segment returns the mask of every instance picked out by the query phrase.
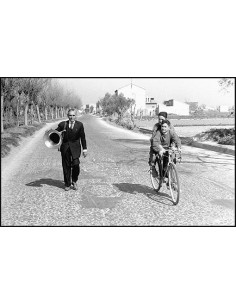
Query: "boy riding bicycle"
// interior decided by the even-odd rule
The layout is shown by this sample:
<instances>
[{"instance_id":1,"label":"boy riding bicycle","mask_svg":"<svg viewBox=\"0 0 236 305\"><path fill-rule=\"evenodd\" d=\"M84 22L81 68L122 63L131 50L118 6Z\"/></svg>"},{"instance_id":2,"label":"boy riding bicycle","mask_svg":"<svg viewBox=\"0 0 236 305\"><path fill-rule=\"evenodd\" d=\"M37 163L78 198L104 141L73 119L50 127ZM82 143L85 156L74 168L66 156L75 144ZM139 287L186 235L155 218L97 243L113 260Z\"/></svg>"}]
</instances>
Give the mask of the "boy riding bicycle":
<instances>
[{"instance_id":1,"label":"boy riding bicycle","mask_svg":"<svg viewBox=\"0 0 236 305\"><path fill-rule=\"evenodd\" d=\"M150 165L153 169L155 164L156 158L162 158L163 156L163 176L165 172L168 162L168 158L165 158L166 151L165 148L167 149L172 146L176 146L179 152L181 152L181 142L177 134L170 129L170 122L167 120L162 120L161 125L160 129L159 129L151 140L151 149L153 153L152 158Z\"/></svg>"},{"instance_id":2,"label":"boy riding bicycle","mask_svg":"<svg viewBox=\"0 0 236 305\"><path fill-rule=\"evenodd\" d=\"M151 143L149 155L149 162L148 162L151 167L151 165L153 157L156 153L153 151L152 147L152 143L153 139L155 136L157 132L157 131L161 131L161 125L164 120L168 121L170 125L169 126L170 131L174 133L175 133L175 130L173 125L167 119L167 112L160 112L158 115L158 122L154 125L152 133L151 140L150 138Z\"/></svg>"}]
</instances>

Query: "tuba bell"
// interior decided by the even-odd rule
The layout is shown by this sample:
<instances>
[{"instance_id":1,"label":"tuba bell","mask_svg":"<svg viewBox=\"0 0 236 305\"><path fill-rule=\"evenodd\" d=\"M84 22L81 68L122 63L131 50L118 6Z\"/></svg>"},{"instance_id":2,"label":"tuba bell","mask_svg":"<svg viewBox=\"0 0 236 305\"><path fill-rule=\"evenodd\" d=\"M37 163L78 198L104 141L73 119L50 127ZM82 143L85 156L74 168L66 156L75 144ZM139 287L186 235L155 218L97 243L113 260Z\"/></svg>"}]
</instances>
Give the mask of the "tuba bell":
<instances>
[{"instance_id":1,"label":"tuba bell","mask_svg":"<svg viewBox=\"0 0 236 305\"><path fill-rule=\"evenodd\" d=\"M62 132L60 132L56 130L51 129L47 131L46 131L43 138L45 143L46 147L51 148L60 148L60 146L62 143Z\"/></svg>"}]
</instances>

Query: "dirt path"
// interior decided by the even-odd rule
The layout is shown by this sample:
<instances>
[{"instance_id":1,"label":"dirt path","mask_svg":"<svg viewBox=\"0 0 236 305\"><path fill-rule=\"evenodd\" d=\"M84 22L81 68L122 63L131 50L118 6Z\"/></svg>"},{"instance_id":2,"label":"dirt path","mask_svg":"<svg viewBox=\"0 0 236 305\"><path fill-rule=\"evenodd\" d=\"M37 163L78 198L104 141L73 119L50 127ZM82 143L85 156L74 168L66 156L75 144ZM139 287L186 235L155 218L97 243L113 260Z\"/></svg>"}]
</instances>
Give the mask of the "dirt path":
<instances>
[{"instance_id":1,"label":"dirt path","mask_svg":"<svg viewBox=\"0 0 236 305\"><path fill-rule=\"evenodd\" d=\"M5 157L1 159L1 177L2 185L3 185L8 182L12 174L16 169L20 167L23 161L31 151L32 148L39 137L43 137L45 131L51 128L51 126L55 125L57 122L53 122L51 123L47 123L44 127L37 131L31 136L26 138L23 138L19 146L16 147L12 146L11 150L8 156Z\"/></svg>"},{"instance_id":2,"label":"dirt path","mask_svg":"<svg viewBox=\"0 0 236 305\"><path fill-rule=\"evenodd\" d=\"M160 226L181 225L234 225L234 157L187 146L183 148L183 160L178 166L181 188L181 198L178 206L173 206L169 192L164 184L158 195L152 188L148 169L149 135L138 134L118 127L113 127L102 121L90 116L84 116L81 120L85 127L88 150L88 158L81 158L81 172L78 185L78 191L71 190L65 193L60 153L55 150L46 148L43 141L43 133L50 125L39 131L19 148L17 154L3 171L5 184L2 188L2 198L1 220L3 226L125 226L155 225Z\"/></svg>"},{"instance_id":3,"label":"dirt path","mask_svg":"<svg viewBox=\"0 0 236 305\"><path fill-rule=\"evenodd\" d=\"M54 125L55 125L62 120L57 121L59 122L46 123L46 125L31 136L26 138L23 138L19 146L16 147L12 146L11 150L8 156L5 157L1 159L1 167L2 165L1 174L2 184L4 185L9 182L10 179L14 171L20 167L27 156L31 153L32 149L32 148L39 137L43 137L45 131L49 129ZM137 134L133 132L119 127L109 125L111 128L119 130L123 133L133 137L136 138ZM141 134L140 134L137 136L141 139L148 139L151 137L149 136ZM105 125L108 123L104 122L101 118L101 123Z\"/></svg>"}]
</instances>

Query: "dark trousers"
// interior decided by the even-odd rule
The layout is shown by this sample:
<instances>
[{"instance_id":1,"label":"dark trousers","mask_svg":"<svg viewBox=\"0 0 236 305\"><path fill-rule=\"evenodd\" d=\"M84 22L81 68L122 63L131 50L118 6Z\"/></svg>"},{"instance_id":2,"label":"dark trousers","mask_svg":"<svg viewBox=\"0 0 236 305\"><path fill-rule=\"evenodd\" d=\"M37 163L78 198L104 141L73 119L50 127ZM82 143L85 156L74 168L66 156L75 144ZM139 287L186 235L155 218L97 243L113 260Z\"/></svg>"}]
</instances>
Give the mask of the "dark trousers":
<instances>
[{"instance_id":1,"label":"dark trousers","mask_svg":"<svg viewBox=\"0 0 236 305\"><path fill-rule=\"evenodd\" d=\"M159 154L155 152L154 152L152 148L150 148L149 157L149 164L150 166L155 164L156 158L159 158ZM163 157L162 170L162 174L164 177L164 174L166 170L168 163L168 153L165 153Z\"/></svg>"},{"instance_id":2,"label":"dark trousers","mask_svg":"<svg viewBox=\"0 0 236 305\"><path fill-rule=\"evenodd\" d=\"M152 164L153 166L156 158L156 154L150 146L149 157L149 161L148 162L151 167Z\"/></svg>"},{"instance_id":3,"label":"dark trousers","mask_svg":"<svg viewBox=\"0 0 236 305\"><path fill-rule=\"evenodd\" d=\"M163 158L163 164L162 162L163 169L163 173L162 173L164 177L165 172L167 168L168 162L168 153L164 153ZM167 175L166 176L167 178Z\"/></svg>"},{"instance_id":4,"label":"dark trousers","mask_svg":"<svg viewBox=\"0 0 236 305\"><path fill-rule=\"evenodd\" d=\"M72 182L77 182L79 174L80 174L80 167L79 163L80 163L78 158L73 160L70 148L68 148L65 154L65 155L62 156L62 163L64 178L65 186L68 187L71 185L71 175L72 177Z\"/></svg>"}]
</instances>

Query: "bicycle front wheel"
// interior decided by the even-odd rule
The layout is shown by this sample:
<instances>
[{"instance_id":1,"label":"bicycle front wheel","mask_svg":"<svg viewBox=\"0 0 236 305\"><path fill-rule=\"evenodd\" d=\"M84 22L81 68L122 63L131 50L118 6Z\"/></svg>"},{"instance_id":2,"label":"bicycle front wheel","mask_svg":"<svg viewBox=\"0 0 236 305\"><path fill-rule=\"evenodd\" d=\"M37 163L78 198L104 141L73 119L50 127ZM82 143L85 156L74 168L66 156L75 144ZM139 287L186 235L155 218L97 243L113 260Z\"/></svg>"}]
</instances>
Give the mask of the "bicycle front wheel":
<instances>
[{"instance_id":1,"label":"bicycle front wheel","mask_svg":"<svg viewBox=\"0 0 236 305\"><path fill-rule=\"evenodd\" d=\"M150 174L151 182L153 187L156 191L157 193L160 190L161 186L161 169L159 161L158 160L155 164L155 166L151 167Z\"/></svg>"},{"instance_id":2,"label":"bicycle front wheel","mask_svg":"<svg viewBox=\"0 0 236 305\"><path fill-rule=\"evenodd\" d=\"M171 195L174 205L177 205L179 201L180 193L180 185L178 175L176 168L174 164L170 164L169 167L168 175L169 181L169 187Z\"/></svg>"}]
</instances>

